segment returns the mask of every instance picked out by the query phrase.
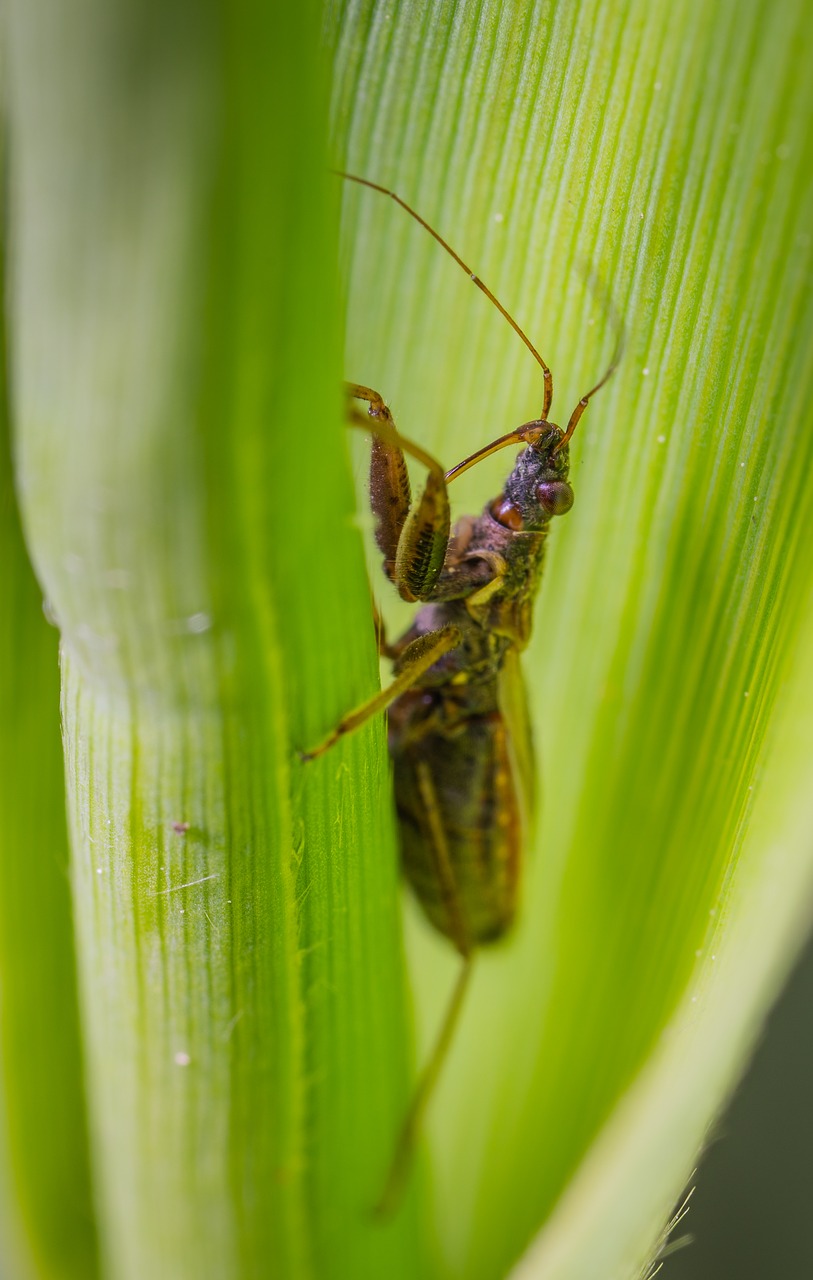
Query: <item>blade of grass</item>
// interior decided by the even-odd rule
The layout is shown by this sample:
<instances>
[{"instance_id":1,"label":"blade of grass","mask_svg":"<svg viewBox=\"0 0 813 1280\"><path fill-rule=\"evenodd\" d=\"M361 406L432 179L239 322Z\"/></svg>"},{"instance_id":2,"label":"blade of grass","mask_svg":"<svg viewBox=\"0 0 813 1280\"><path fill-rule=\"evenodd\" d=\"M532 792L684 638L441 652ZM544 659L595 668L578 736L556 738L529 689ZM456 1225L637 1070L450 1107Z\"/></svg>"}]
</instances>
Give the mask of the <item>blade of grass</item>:
<instances>
[{"instance_id":1,"label":"blade of grass","mask_svg":"<svg viewBox=\"0 0 813 1280\"><path fill-rule=\"evenodd\" d=\"M12 181L14 366L21 488L30 547L62 630L68 795L95 1159L106 1269L112 1276L416 1275L422 1265L413 1209L384 1231L370 1222L406 1085L406 1049L392 833L383 786L381 725L305 773L292 756L372 684L375 661L360 543L351 526L351 495L340 423L332 226L320 104L323 83L314 6L105 4L87 0L71 11L40 0L12 6Z\"/></svg>"},{"instance_id":2,"label":"blade of grass","mask_svg":"<svg viewBox=\"0 0 813 1280\"><path fill-rule=\"evenodd\" d=\"M272 584L290 738L295 748L307 747L376 686L369 593L363 572L342 439L335 431L341 377L338 334L314 329L314 310L335 309L335 222L339 194L325 162L306 181L302 172L301 131L322 137L325 104L317 87L304 95L286 80L267 103L267 50L243 34L241 51L230 49L232 81L242 86L243 130L223 177L210 308L213 321L208 368L223 360L235 371L232 395L236 404L255 402L254 425L237 465L232 500L239 494L253 593L250 605L262 614L266 584ZM422 1265L414 1201L398 1221L383 1227L371 1221L408 1091L403 966L397 910L397 871L381 721L314 764L293 767L292 819L300 929L300 978L306 1014L306 1191L314 1272L320 1276L413 1276ZM232 462L220 425L231 414L208 394L212 413L211 490L215 492ZM262 289L257 287L257 264L264 262L275 210L284 257ZM267 120L283 118L287 100L302 95L295 129L267 131ZM322 408L314 399L312 386L317 370L330 394ZM263 417L272 413L277 427L268 439ZM302 72L297 61L285 73L294 81ZM279 365L269 373L269 351L277 352Z\"/></svg>"},{"instance_id":3,"label":"blade of grass","mask_svg":"<svg viewBox=\"0 0 813 1280\"><path fill-rule=\"evenodd\" d=\"M0 318L0 701L0 1049L6 1202L2 1216L10 1232L19 1238L20 1258L3 1260L2 1272L9 1277L31 1275L43 1280L93 1280L97 1267L78 1018L75 960L68 877L68 852L58 708L58 638L44 617L42 596L24 547L13 486L9 429L4 318ZM0 262L0 293L3 297L3 266Z\"/></svg>"},{"instance_id":4,"label":"blade of grass","mask_svg":"<svg viewBox=\"0 0 813 1280\"><path fill-rule=\"evenodd\" d=\"M606 362L610 341L605 319L585 285L585 263L599 272L625 318L630 339L620 375L591 406L574 444L575 509L555 532L526 668L543 761L543 810L537 845L531 852L525 916L513 945L483 962L461 1034L431 1115L436 1227L452 1275L499 1276L552 1212L617 1104L649 1062L679 1003L738 936L734 918L722 940L710 933L729 883L747 885L759 851L740 847L813 567L802 533L811 519L811 306L810 302L811 16L804 4L723 6L644 4L637 0L545 6L405 4L397 9L361 0L330 11L335 55L334 125L338 163L404 195L472 264L540 346L557 382L554 417L563 419ZM541 380L516 339L425 236L384 200L350 190L346 195L351 265L348 374L376 386L394 405L398 425L449 464L539 410ZM765 931L764 973L745 975L727 1037L715 1042L717 1099L798 939L795 929L782 938ZM649 1223L653 1240L687 1166L686 1144L664 1150L655 1137L636 1175L661 1187L661 1217ZM426 1025L436 1019L448 957L416 928L414 949ZM455 495L458 510L477 510L500 486L503 462L464 476ZM640 1182L616 1186L617 1242L632 1229ZM696 1146L714 1103L708 1092L692 1113ZM596 1274L611 1273L613 1260L592 1232ZM586 1274L585 1199L578 1262L561 1275ZM788 876L782 898L790 910L800 882Z\"/></svg>"},{"instance_id":5,"label":"blade of grass","mask_svg":"<svg viewBox=\"0 0 813 1280\"><path fill-rule=\"evenodd\" d=\"M811 847L810 761L813 756L813 677L809 657L813 643L813 600L807 603L803 625L788 667L773 734L778 747L768 759L737 871L718 915L719 923L708 944L713 961L697 973L645 1066L576 1173L549 1224L512 1275L517 1280L562 1280L591 1270L623 1280L649 1271L641 1262L652 1253L653 1228L667 1203L676 1203L695 1166L698 1141L736 1080L761 1028L762 1019L810 925L813 882ZM621 1204L618 1184L635 1190ZM669 1152L669 1160L653 1159L653 1151Z\"/></svg>"}]
</instances>

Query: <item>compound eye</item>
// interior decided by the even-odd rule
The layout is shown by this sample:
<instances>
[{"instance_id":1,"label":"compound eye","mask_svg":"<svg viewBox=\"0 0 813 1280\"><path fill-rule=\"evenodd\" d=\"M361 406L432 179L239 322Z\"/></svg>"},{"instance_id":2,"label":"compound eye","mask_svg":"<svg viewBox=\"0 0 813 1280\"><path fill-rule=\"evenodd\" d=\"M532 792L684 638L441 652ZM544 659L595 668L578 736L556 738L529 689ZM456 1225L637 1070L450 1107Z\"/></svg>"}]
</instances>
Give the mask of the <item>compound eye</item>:
<instances>
[{"instance_id":1,"label":"compound eye","mask_svg":"<svg viewBox=\"0 0 813 1280\"><path fill-rule=\"evenodd\" d=\"M569 511L573 504L574 496L571 486L567 482L561 481L544 481L537 485L536 492L537 498L542 508L551 516L561 515Z\"/></svg>"}]
</instances>

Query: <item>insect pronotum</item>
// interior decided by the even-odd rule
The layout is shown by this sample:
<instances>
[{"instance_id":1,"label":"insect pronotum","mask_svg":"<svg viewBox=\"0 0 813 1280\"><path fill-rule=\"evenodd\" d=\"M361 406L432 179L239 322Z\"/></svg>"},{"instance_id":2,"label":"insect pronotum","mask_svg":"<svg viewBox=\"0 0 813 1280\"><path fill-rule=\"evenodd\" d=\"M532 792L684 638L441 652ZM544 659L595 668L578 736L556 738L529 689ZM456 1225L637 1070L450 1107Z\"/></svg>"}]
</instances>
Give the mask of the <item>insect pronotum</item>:
<instances>
[{"instance_id":1,"label":"insect pronotum","mask_svg":"<svg viewBox=\"0 0 813 1280\"><path fill-rule=\"evenodd\" d=\"M393 191L348 172L338 176L392 198L440 244L513 328L543 371L542 415L497 438L446 471L429 453L399 433L385 400L371 387L346 383L349 424L371 434L370 495L384 571L404 600L423 604L406 634L389 644L379 627L379 650L395 664L393 682L343 718L323 741L301 756L310 760L387 707L403 870L429 920L454 946L463 960L436 1043L416 1087L398 1139L378 1211L390 1213L399 1201L412 1155L416 1132L454 1034L478 948L503 938L516 914L524 837L534 793L533 751L519 656L530 639L533 603L539 587L550 520L571 508L574 494L568 482L569 442L592 396L608 381L620 361L624 331L608 301L602 301L616 332L615 351L603 376L577 403L564 430L548 420L553 394L552 372L517 322L439 233ZM462 516L451 531L448 485L459 475L496 451L512 445L523 446L501 493L477 516ZM405 453L429 472L423 493L412 503Z\"/></svg>"}]
</instances>

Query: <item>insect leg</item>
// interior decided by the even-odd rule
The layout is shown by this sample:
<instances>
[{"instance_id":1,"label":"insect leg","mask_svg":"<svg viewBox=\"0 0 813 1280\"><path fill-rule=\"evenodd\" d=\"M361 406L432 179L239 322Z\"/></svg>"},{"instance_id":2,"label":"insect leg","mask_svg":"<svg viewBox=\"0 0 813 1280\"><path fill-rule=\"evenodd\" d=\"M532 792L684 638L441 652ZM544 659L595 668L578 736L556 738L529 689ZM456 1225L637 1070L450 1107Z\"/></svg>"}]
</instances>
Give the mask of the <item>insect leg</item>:
<instances>
[{"instance_id":1,"label":"insect leg","mask_svg":"<svg viewBox=\"0 0 813 1280\"><path fill-rule=\"evenodd\" d=\"M351 416L351 424L359 426L388 443L404 451L441 479L444 475L443 468L434 457L413 441L401 435L397 429L390 410L379 393L372 389L359 384L345 383L345 389L349 399L360 399L369 405L367 417L356 411L357 416Z\"/></svg>"},{"instance_id":2,"label":"insect leg","mask_svg":"<svg viewBox=\"0 0 813 1280\"><path fill-rule=\"evenodd\" d=\"M388 640L386 624L374 598L371 598L374 625L379 655L393 661L399 657L406 646L402 643L393 643Z\"/></svg>"},{"instance_id":3,"label":"insect leg","mask_svg":"<svg viewBox=\"0 0 813 1280\"><path fill-rule=\"evenodd\" d=\"M462 957L462 965L432 1051L418 1081L400 1131L382 1195L375 1207L376 1215L387 1216L395 1210L401 1198L414 1153L417 1132L448 1053L459 1019L472 971L474 955L467 937L455 879L435 789L429 768L424 761L417 760L415 765L419 789L427 817L430 841L435 857L437 874L450 917L455 944Z\"/></svg>"},{"instance_id":4,"label":"insect leg","mask_svg":"<svg viewBox=\"0 0 813 1280\"><path fill-rule=\"evenodd\" d=\"M376 1216L387 1217L395 1211L402 1196L414 1153L416 1137L422 1118L433 1091L455 1033L473 968L474 954L470 953L463 960L435 1045L416 1087L400 1132L383 1192L374 1208Z\"/></svg>"},{"instance_id":5,"label":"insect leg","mask_svg":"<svg viewBox=\"0 0 813 1280\"><path fill-rule=\"evenodd\" d=\"M376 519L376 539L384 557L384 570L406 601L428 600L442 569L450 537L450 510L444 471L440 464L422 448L399 434L389 409L377 391L359 384L345 384L349 397L366 401L369 407L366 415L351 405L347 418L351 425L369 432L374 438L370 470L371 505ZM428 474L424 490L414 507L410 510L410 489L404 454L408 454L427 468Z\"/></svg>"},{"instance_id":6,"label":"insect leg","mask_svg":"<svg viewBox=\"0 0 813 1280\"><path fill-rule=\"evenodd\" d=\"M428 829L426 833L435 866L435 870L443 901L449 920L449 933L459 953L465 958L470 954L471 946L464 921L459 892L454 872L437 792L430 770L425 760L415 757L414 765L418 788Z\"/></svg>"},{"instance_id":7,"label":"insect leg","mask_svg":"<svg viewBox=\"0 0 813 1280\"><path fill-rule=\"evenodd\" d=\"M394 582L398 542L411 505L410 481L401 441L389 411L382 401L381 410L376 416L377 429L352 401L356 393L368 390L347 383L346 390L351 400L348 406L348 423L372 434L372 444L369 475L369 485L372 510L375 518L375 535L377 544L384 557L383 567L387 577Z\"/></svg>"},{"instance_id":8,"label":"insect leg","mask_svg":"<svg viewBox=\"0 0 813 1280\"><path fill-rule=\"evenodd\" d=\"M441 658L460 644L461 634L457 627L450 626L419 636L406 647L400 656L400 670L391 683L386 687L343 717L332 731L317 746L300 753L302 761L309 761L325 753L343 736L358 728L374 715L386 709L393 701L410 688Z\"/></svg>"}]
</instances>

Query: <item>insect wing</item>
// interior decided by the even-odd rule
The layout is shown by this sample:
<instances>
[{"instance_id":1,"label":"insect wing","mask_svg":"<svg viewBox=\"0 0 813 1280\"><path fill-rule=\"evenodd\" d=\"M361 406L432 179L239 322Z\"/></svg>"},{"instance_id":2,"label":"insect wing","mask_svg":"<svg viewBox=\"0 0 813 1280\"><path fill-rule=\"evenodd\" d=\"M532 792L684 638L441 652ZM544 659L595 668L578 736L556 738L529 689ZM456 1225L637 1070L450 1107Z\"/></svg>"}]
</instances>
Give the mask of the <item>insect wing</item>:
<instances>
[{"instance_id":1,"label":"insect wing","mask_svg":"<svg viewBox=\"0 0 813 1280\"><path fill-rule=\"evenodd\" d=\"M531 841L538 799L538 776L526 688L519 655L516 649L510 648L505 655L499 678L498 691L498 703L506 724L508 745L513 769L517 782L517 790L520 801L523 844L526 849Z\"/></svg>"}]
</instances>

